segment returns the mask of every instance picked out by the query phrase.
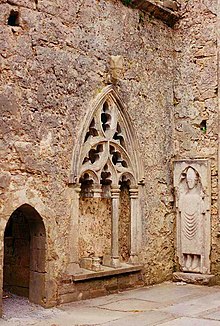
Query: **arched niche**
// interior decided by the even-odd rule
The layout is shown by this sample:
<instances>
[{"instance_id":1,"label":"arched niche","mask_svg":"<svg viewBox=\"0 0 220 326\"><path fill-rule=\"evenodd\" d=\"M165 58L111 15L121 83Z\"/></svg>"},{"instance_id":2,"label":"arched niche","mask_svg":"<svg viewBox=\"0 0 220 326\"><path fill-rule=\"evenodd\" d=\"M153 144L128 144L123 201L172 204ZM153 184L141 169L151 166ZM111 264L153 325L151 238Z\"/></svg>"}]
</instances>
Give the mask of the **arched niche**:
<instances>
[{"instance_id":1,"label":"arched niche","mask_svg":"<svg viewBox=\"0 0 220 326\"><path fill-rule=\"evenodd\" d=\"M70 240L70 265L79 265L83 258L86 258L86 266L94 270L101 268L98 264L114 267L119 267L123 261L119 246L120 216L120 202L123 202L122 197L122 191L127 194L127 203L129 203L128 214L124 214L128 224L126 228L129 234L124 237L127 238L126 250L127 254L124 256L129 256L128 262L134 264L138 262L138 242L140 242L137 229L140 224L140 193L139 189L144 182L143 173L143 169L138 148L137 137L126 108L113 86L109 85L99 94L92 104L83 124L80 135L73 153L72 165L69 184L72 190L72 206ZM97 225L101 225L102 231L107 235L102 240L104 251L101 253L99 249L96 255L95 243L96 239L100 232ZM82 257L82 254L86 255L86 250L81 250L82 242L86 248L88 238L90 238L90 249L87 249L89 255ZM84 213L92 208L95 215L89 219ZM83 219L86 221L82 227L82 209L84 204L88 206L84 210ZM92 225L92 219L99 222L93 224ZM81 238L84 232L84 239ZM108 224L108 231L106 228Z\"/></svg>"},{"instance_id":2,"label":"arched niche","mask_svg":"<svg viewBox=\"0 0 220 326\"><path fill-rule=\"evenodd\" d=\"M46 253L46 233L43 221L39 213L31 206L27 204L23 204L14 211L9 218L5 228L4 237L4 247L3 270L3 291L8 291L14 294L28 297L30 301L45 306L46 304L45 282L46 272L46 261L45 257Z\"/></svg>"}]
</instances>

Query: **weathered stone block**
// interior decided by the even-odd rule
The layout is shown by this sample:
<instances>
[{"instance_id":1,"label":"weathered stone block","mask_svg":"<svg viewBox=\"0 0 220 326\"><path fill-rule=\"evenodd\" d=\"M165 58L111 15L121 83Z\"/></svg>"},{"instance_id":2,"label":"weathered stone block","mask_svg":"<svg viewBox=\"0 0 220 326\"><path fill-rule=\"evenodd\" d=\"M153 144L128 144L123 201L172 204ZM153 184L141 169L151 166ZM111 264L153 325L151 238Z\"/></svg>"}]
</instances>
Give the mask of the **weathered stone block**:
<instances>
[{"instance_id":1,"label":"weathered stone block","mask_svg":"<svg viewBox=\"0 0 220 326\"><path fill-rule=\"evenodd\" d=\"M80 300L82 299L83 295L81 292L75 291L71 293L61 294L59 298L59 302L60 304L67 303Z\"/></svg>"},{"instance_id":2,"label":"weathered stone block","mask_svg":"<svg viewBox=\"0 0 220 326\"><path fill-rule=\"evenodd\" d=\"M54 279L50 280L46 280L45 283L45 299L43 305L47 308L52 307L56 305L57 305L58 301L58 295L57 290L58 288L57 281ZM47 277L46 275L45 280Z\"/></svg>"},{"instance_id":3,"label":"weathered stone block","mask_svg":"<svg viewBox=\"0 0 220 326\"><path fill-rule=\"evenodd\" d=\"M215 277L214 275L206 274L188 273L179 272L175 272L174 274L173 272L173 281L176 282L184 282L192 284L203 285L214 285Z\"/></svg>"},{"instance_id":4,"label":"weathered stone block","mask_svg":"<svg viewBox=\"0 0 220 326\"><path fill-rule=\"evenodd\" d=\"M0 176L0 188L4 189L9 187L11 179L11 176L9 172L4 172L6 173L1 173Z\"/></svg>"},{"instance_id":5,"label":"weathered stone block","mask_svg":"<svg viewBox=\"0 0 220 326\"><path fill-rule=\"evenodd\" d=\"M104 296L108 294L107 290L104 288L99 288L101 289L96 289L90 290L89 295L89 297L94 298L101 296Z\"/></svg>"},{"instance_id":6,"label":"weathered stone block","mask_svg":"<svg viewBox=\"0 0 220 326\"><path fill-rule=\"evenodd\" d=\"M110 293L114 292L118 290L118 279L117 277L113 277L107 280L106 281L105 287L108 292Z\"/></svg>"},{"instance_id":7,"label":"weathered stone block","mask_svg":"<svg viewBox=\"0 0 220 326\"><path fill-rule=\"evenodd\" d=\"M175 4L175 2L171 0L158 1L138 0L133 0L132 2L132 6L134 7L142 10L149 13L155 17L160 19L172 27L178 20L179 16L173 12L177 10L176 2Z\"/></svg>"},{"instance_id":8,"label":"weathered stone block","mask_svg":"<svg viewBox=\"0 0 220 326\"><path fill-rule=\"evenodd\" d=\"M29 294L29 299L30 301L41 305L45 305L46 303L45 281L45 273L40 273L32 271L30 271L30 280L29 287L31 290Z\"/></svg>"}]
</instances>

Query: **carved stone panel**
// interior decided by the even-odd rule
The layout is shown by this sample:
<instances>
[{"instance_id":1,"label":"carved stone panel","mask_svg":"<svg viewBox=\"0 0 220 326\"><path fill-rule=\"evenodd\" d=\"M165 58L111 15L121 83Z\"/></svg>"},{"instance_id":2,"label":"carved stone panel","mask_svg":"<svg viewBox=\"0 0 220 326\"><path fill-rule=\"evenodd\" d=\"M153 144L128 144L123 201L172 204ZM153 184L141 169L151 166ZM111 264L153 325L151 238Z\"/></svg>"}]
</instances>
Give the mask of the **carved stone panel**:
<instances>
[{"instance_id":1,"label":"carved stone panel","mask_svg":"<svg viewBox=\"0 0 220 326\"><path fill-rule=\"evenodd\" d=\"M183 272L189 272L206 274L210 272L210 262L209 258L210 252L210 191L211 180L209 161L205 159L198 159L196 160L192 160L176 161L174 167L174 183L176 199L177 225L177 253L179 260L180 267Z\"/></svg>"}]
</instances>

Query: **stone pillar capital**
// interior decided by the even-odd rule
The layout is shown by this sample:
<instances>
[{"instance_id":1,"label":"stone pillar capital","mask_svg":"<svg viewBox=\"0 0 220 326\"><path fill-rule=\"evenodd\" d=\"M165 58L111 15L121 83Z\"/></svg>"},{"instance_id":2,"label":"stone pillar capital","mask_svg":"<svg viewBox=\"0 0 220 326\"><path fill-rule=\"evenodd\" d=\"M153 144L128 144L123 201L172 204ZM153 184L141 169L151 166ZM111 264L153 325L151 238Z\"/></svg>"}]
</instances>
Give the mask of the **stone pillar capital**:
<instances>
[{"instance_id":1,"label":"stone pillar capital","mask_svg":"<svg viewBox=\"0 0 220 326\"><path fill-rule=\"evenodd\" d=\"M130 190L129 188L130 197L133 198L138 198L138 188L131 188Z\"/></svg>"},{"instance_id":2,"label":"stone pillar capital","mask_svg":"<svg viewBox=\"0 0 220 326\"><path fill-rule=\"evenodd\" d=\"M114 198L119 198L120 194L120 187L116 186L115 186L111 188L111 197Z\"/></svg>"}]
</instances>

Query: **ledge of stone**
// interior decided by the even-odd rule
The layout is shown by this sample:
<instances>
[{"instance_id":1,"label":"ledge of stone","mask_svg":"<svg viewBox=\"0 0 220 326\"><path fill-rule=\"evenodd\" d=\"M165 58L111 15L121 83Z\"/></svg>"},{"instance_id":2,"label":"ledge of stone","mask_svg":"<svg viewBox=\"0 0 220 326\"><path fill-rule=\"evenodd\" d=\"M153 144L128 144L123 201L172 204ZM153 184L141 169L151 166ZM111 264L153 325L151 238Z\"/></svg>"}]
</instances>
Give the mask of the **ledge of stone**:
<instances>
[{"instance_id":1,"label":"ledge of stone","mask_svg":"<svg viewBox=\"0 0 220 326\"><path fill-rule=\"evenodd\" d=\"M165 22L168 26L173 27L176 22L178 21L179 17L179 15L174 11L166 7L165 7L158 3L154 3L153 1L145 0L133 0L131 3L131 7L142 10L142 11L147 12L156 18L157 18Z\"/></svg>"},{"instance_id":2,"label":"ledge of stone","mask_svg":"<svg viewBox=\"0 0 220 326\"><path fill-rule=\"evenodd\" d=\"M215 276L214 275L206 274L188 273L180 272L176 272L174 273L173 274L173 281L176 282L183 282L192 284L203 285L213 285Z\"/></svg>"},{"instance_id":3,"label":"ledge of stone","mask_svg":"<svg viewBox=\"0 0 220 326\"><path fill-rule=\"evenodd\" d=\"M102 270L96 272L85 269L80 268L77 272L73 274L65 275L65 279L71 281L75 282L87 280L91 279L107 277L122 274L137 272L142 271L140 270L144 267L141 265L132 265L123 263L120 267L116 268L106 267L107 266L102 266Z\"/></svg>"}]
</instances>

